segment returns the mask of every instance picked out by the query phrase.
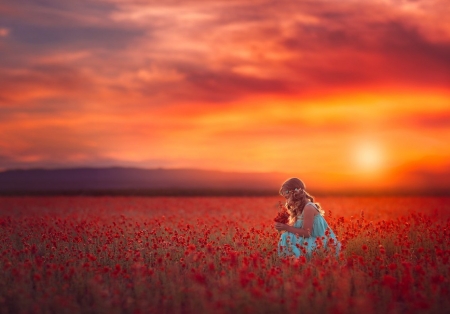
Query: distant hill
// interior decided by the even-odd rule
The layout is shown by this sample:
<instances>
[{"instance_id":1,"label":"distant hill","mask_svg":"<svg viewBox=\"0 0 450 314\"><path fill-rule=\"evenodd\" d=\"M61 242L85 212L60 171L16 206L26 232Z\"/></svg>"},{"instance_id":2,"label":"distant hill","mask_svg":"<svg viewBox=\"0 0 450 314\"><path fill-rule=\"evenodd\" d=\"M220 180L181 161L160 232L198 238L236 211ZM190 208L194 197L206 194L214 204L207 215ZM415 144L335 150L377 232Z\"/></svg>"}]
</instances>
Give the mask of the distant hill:
<instances>
[{"instance_id":1,"label":"distant hill","mask_svg":"<svg viewBox=\"0 0 450 314\"><path fill-rule=\"evenodd\" d=\"M211 193L216 194L220 192L226 193L237 194L240 190L243 194L264 193L276 194L281 182L287 178L286 174L276 173L247 173L212 171L193 169L149 169L113 167L111 168L89 168L53 169L8 170L0 173L0 194L6 195L11 194L170 194L206 194Z\"/></svg>"}]
</instances>

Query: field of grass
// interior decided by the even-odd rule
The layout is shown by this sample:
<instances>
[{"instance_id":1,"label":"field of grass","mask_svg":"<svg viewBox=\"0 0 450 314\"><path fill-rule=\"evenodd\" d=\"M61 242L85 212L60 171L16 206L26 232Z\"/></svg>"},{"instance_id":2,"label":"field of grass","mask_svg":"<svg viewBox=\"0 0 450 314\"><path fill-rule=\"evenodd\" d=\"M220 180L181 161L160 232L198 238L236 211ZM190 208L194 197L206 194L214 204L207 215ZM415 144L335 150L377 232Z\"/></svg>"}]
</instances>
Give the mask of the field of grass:
<instances>
[{"instance_id":1,"label":"field of grass","mask_svg":"<svg viewBox=\"0 0 450 314\"><path fill-rule=\"evenodd\" d=\"M0 313L293 313L450 313L450 197L322 197L318 199L326 213L325 218L344 246L338 257L326 251L319 251L310 259L280 259L277 254L278 232L272 227L278 208L279 197L2 197L0 202Z\"/></svg>"}]
</instances>

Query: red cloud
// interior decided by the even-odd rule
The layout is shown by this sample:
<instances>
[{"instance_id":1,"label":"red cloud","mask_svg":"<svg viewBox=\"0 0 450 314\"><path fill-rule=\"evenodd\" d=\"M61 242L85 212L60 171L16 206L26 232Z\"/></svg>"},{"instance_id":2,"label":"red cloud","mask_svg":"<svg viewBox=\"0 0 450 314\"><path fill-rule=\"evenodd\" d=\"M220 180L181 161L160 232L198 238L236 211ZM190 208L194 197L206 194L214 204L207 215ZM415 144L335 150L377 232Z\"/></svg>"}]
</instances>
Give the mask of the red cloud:
<instances>
[{"instance_id":1,"label":"red cloud","mask_svg":"<svg viewBox=\"0 0 450 314\"><path fill-rule=\"evenodd\" d=\"M448 112L442 106L442 99L450 100L447 90L450 85L450 25L445 19L449 10L445 1L434 1L432 6L426 1L302 2L280 1L276 3L252 1L100 1L82 5L51 0L45 4L12 2L0 5L0 10L7 16L0 28L0 45L2 52L0 63L0 155L5 165L42 165L132 163L143 165L197 166L236 169L276 170L297 160L307 160L307 166L316 170L324 166L322 173L346 166L345 147L359 131L382 135L387 143L398 141L409 148L392 152L398 158L416 159L425 154L450 155L441 143L420 150L409 141L426 131L428 137L443 137L448 131ZM423 110L417 110L418 101L407 107L405 93L410 93L410 98L430 96L430 104L423 103ZM399 126L405 127L406 140L400 141ZM296 147L288 158L279 152ZM387 110L386 99L397 109ZM306 154L300 147L315 147ZM8 30L7 36L2 36L2 30Z\"/></svg>"}]
</instances>

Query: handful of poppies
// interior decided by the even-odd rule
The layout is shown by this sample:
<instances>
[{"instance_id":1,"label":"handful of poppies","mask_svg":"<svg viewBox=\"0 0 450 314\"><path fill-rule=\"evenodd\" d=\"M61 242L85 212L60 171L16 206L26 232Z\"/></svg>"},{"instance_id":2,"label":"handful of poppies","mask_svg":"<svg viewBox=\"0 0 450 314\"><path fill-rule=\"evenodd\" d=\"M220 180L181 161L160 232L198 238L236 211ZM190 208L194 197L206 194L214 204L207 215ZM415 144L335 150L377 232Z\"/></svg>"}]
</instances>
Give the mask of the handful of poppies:
<instances>
[{"instance_id":1,"label":"handful of poppies","mask_svg":"<svg viewBox=\"0 0 450 314\"><path fill-rule=\"evenodd\" d=\"M283 207L280 201L280 210L277 214L277 215L274 219L275 222L284 223L282 224L287 224L289 220L289 216L290 216L287 210L284 206Z\"/></svg>"}]
</instances>

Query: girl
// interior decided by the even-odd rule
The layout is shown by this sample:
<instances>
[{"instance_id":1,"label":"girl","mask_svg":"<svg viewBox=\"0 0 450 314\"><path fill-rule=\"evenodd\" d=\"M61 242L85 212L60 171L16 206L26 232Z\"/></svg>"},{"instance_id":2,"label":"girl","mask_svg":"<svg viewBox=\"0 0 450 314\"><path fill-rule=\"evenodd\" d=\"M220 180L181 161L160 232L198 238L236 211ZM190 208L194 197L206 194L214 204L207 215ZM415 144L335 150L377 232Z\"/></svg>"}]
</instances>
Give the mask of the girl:
<instances>
[{"instance_id":1,"label":"girl","mask_svg":"<svg viewBox=\"0 0 450 314\"><path fill-rule=\"evenodd\" d=\"M324 212L321 208L319 204L314 202L314 198L305 191L305 185L299 178L290 178L282 184L279 193L286 198L286 207L290 215L288 224L279 223L275 223L275 228L279 231L288 231L281 234L280 240L278 246L278 253L281 257L290 255L298 257L303 255L309 258L312 252L321 242L323 247L331 245L335 245L337 254L341 246L334 233L329 227L323 216Z\"/></svg>"}]
</instances>

